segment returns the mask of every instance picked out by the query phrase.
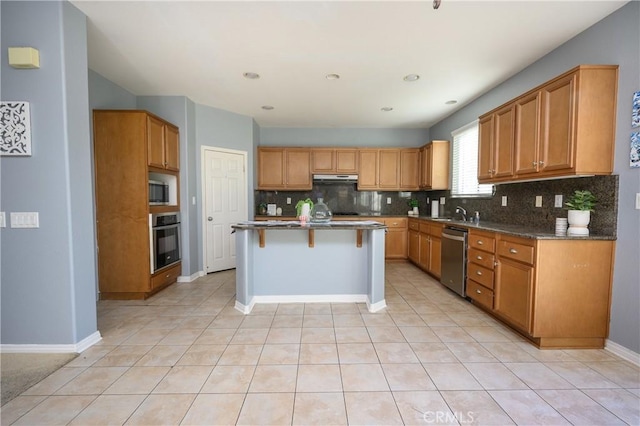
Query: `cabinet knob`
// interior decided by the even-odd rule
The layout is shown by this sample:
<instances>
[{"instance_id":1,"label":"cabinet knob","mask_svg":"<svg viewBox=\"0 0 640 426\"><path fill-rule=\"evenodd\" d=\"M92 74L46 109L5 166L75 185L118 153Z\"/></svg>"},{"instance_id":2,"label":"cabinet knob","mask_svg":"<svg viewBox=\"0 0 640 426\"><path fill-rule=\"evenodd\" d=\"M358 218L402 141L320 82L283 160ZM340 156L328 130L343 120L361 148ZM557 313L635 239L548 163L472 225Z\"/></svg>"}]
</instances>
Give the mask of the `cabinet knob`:
<instances>
[{"instance_id":1,"label":"cabinet knob","mask_svg":"<svg viewBox=\"0 0 640 426\"><path fill-rule=\"evenodd\" d=\"M477 289L476 288L476 293L479 294L481 294L481 290Z\"/></svg>"},{"instance_id":2,"label":"cabinet knob","mask_svg":"<svg viewBox=\"0 0 640 426\"><path fill-rule=\"evenodd\" d=\"M539 165L543 166L544 165L544 161L539 161Z\"/></svg>"},{"instance_id":3,"label":"cabinet knob","mask_svg":"<svg viewBox=\"0 0 640 426\"><path fill-rule=\"evenodd\" d=\"M170 274L168 274L167 273L166 278L169 278L170 276Z\"/></svg>"},{"instance_id":4,"label":"cabinet knob","mask_svg":"<svg viewBox=\"0 0 640 426\"><path fill-rule=\"evenodd\" d=\"M533 161L535 162L532 162L532 165L535 166L537 165L537 162Z\"/></svg>"},{"instance_id":5,"label":"cabinet knob","mask_svg":"<svg viewBox=\"0 0 640 426\"><path fill-rule=\"evenodd\" d=\"M482 276L482 272L480 271L476 271L476 274L480 276Z\"/></svg>"},{"instance_id":6,"label":"cabinet knob","mask_svg":"<svg viewBox=\"0 0 640 426\"><path fill-rule=\"evenodd\" d=\"M483 245L483 241L481 240L477 240L477 244L479 245Z\"/></svg>"},{"instance_id":7,"label":"cabinet knob","mask_svg":"<svg viewBox=\"0 0 640 426\"><path fill-rule=\"evenodd\" d=\"M213 219L210 215L207 219L209 221L213 221Z\"/></svg>"},{"instance_id":8,"label":"cabinet knob","mask_svg":"<svg viewBox=\"0 0 640 426\"><path fill-rule=\"evenodd\" d=\"M509 252L513 254L517 254L518 252L516 249L512 248L508 250L510 251Z\"/></svg>"},{"instance_id":9,"label":"cabinet knob","mask_svg":"<svg viewBox=\"0 0 640 426\"><path fill-rule=\"evenodd\" d=\"M483 260L482 256L478 255L477 254L477 258L476 256L477 260Z\"/></svg>"}]
</instances>

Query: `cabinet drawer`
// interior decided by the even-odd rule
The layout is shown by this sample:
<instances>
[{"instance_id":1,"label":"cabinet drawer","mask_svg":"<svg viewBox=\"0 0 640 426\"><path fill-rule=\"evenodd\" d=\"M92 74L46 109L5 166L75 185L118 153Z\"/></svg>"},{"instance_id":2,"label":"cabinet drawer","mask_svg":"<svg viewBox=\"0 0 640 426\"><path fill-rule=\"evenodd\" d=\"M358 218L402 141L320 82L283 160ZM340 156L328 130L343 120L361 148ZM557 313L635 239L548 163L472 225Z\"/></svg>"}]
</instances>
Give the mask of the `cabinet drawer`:
<instances>
[{"instance_id":1,"label":"cabinet drawer","mask_svg":"<svg viewBox=\"0 0 640 426\"><path fill-rule=\"evenodd\" d=\"M489 309L493 309L493 304L494 294L492 290L488 289L474 281L468 278L467 283L466 295L473 300L479 304Z\"/></svg>"},{"instance_id":2,"label":"cabinet drawer","mask_svg":"<svg viewBox=\"0 0 640 426\"><path fill-rule=\"evenodd\" d=\"M160 272L151 277L151 289L153 290L171 283L175 282L180 274L181 270L181 263Z\"/></svg>"},{"instance_id":3,"label":"cabinet drawer","mask_svg":"<svg viewBox=\"0 0 640 426\"><path fill-rule=\"evenodd\" d=\"M442 236L443 225L434 224L430 224L429 227L429 234L435 237L441 238Z\"/></svg>"},{"instance_id":4,"label":"cabinet drawer","mask_svg":"<svg viewBox=\"0 0 640 426\"><path fill-rule=\"evenodd\" d=\"M420 225L419 221L414 219L410 219L409 221L408 219L408 228L412 230L419 231Z\"/></svg>"},{"instance_id":5,"label":"cabinet drawer","mask_svg":"<svg viewBox=\"0 0 640 426\"><path fill-rule=\"evenodd\" d=\"M423 222L421 223L420 224L420 229L419 229L421 233L428 234L429 232L429 228L430 228L428 223L424 222Z\"/></svg>"},{"instance_id":6,"label":"cabinet drawer","mask_svg":"<svg viewBox=\"0 0 640 426\"><path fill-rule=\"evenodd\" d=\"M533 246L506 240L501 240L498 245L498 256L511 259L531 265L533 265L534 261L534 248Z\"/></svg>"},{"instance_id":7,"label":"cabinet drawer","mask_svg":"<svg viewBox=\"0 0 640 426\"><path fill-rule=\"evenodd\" d=\"M469 239L469 247L478 249L486 251L493 253L495 252L495 238L483 235L470 234Z\"/></svg>"},{"instance_id":8,"label":"cabinet drawer","mask_svg":"<svg viewBox=\"0 0 640 426\"><path fill-rule=\"evenodd\" d=\"M385 225L390 228L407 228L407 218L385 218L384 221Z\"/></svg>"},{"instance_id":9,"label":"cabinet drawer","mask_svg":"<svg viewBox=\"0 0 640 426\"><path fill-rule=\"evenodd\" d=\"M495 257L493 254L476 249L470 248L468 252L468 261L482 266L489 269L493 270L495 265Z\"/></svg>"},{"instance_id":10,"label":"cabinet drawer","mask_svg":"<svg viewBox=\"0 0 640 426\"><path fill-rule=\"evenodd\" d=\"M488 288L493 289L494 283L494 272L487 268L478 265L474 263L468 263L468 269L467 274L468 278L474 280Z\"/></svg>"}]
</instances>

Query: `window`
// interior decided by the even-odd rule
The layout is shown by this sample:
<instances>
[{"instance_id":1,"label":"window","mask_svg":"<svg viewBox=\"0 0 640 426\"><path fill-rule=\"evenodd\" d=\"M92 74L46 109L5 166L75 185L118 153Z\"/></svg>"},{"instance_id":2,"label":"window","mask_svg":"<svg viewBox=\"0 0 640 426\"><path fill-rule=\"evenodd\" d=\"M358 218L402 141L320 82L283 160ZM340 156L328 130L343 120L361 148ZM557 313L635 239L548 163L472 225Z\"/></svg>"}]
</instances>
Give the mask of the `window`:
<instances>
[{"instance_id":1,"label":"window","mask_svg":"<svg viewBox=\"0 0 640 426\"><path fill-rule=\"evenodd\" d=\"M478 122L477 120L452 132L453 148L453 153L452 188L451 193L452 197L466 197L491 196L493 191L493 185L489 184L479 184L477 180L478 154Z\"/></svg>"}]
</instances>

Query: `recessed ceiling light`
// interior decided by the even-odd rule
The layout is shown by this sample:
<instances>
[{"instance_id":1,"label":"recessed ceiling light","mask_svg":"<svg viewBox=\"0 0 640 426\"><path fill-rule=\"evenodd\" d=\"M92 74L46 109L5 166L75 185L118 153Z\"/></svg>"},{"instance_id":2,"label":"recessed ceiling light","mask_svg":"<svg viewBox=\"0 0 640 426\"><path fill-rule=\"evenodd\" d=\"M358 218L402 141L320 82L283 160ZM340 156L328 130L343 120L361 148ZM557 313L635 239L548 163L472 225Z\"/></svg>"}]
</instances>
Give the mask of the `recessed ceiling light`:
<instances>
[{"instance_id":1,"label":"recessed ceiling light","mask_svg":"<svg viewBox=\"0 0 640 426\"><path fill-rule=\"evenodd\" d=\"M274 108L273 106L269 105L265 105L261 107L264 110L273 110Z\"/></svg>"},{"instance_id":2,"label":"recessed ceiling light","mask_svg":"<svg viewBox=\"0 0 640 426\"><path fill-rule=\"evenodd\" d=\"M340 75L339 74L331 73L332 74L328 74L324 77L328 80L336 80L340 79Z\"/></svg>"},{"instance_id":3,"label":"recessed ceiling light","mask_svg":"<svg viewBox=\"0 0 640 426\"><path fill-rule=\"evenodd\" d=\"M246 72L242 74L244 75L243 76L248 79L259 79L260 77L261 76L257 73L251 72Z\"/></svg>"},{"instance_id":4,"label":"recessed ceiling light","mask_svg":"<svg viewBox=\"0 0 640 426\"><path fill-rule=\"evenodd\" d=\"M403 80L409 82L417 81L421 77L417 74L409 74L405 76L404 76Z\"/></svg>"},{"instance_id":5,"label":"recessed ceiling light","mask_svg":"<svg viewBox=\"0 0 640 426\"><path fill-rule=\"evenodd\" d=\"M453 105L457 103L457 100L448 100L450 101L446 101L445 104L448 105Z\"/></svg>"},{"instance_id":6,"label":"recessed ceiling light","mask_svg":"<svg viewBox=\"0 0 640 426\"><path fill-rule=\"evenodd\" d=\"M381 111L385 112L389 112L393 110L393 108L391 107L383 107L382 106Z\"/></svg>"}]
</instances>

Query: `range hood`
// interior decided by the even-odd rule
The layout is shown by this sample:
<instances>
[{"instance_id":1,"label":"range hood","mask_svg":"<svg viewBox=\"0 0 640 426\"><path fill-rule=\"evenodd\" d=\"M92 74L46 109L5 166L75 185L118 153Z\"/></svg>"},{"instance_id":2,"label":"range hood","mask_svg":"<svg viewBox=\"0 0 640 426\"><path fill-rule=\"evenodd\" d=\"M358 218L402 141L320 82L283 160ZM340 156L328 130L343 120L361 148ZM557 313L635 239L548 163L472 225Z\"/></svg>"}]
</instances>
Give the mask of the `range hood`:
<instances>
[{"instance_id":1,"label":"range hood","mask_svg":"<svg viewBox=\"0 0 640 426\"><path fill-rule=\"evenodd\" d=\"M336 174L313 174L313 183L327 183L329 184L334 183L339 183L348 184L357 183L358 179L358 175Z\"/></svg>"}]
</instances>

